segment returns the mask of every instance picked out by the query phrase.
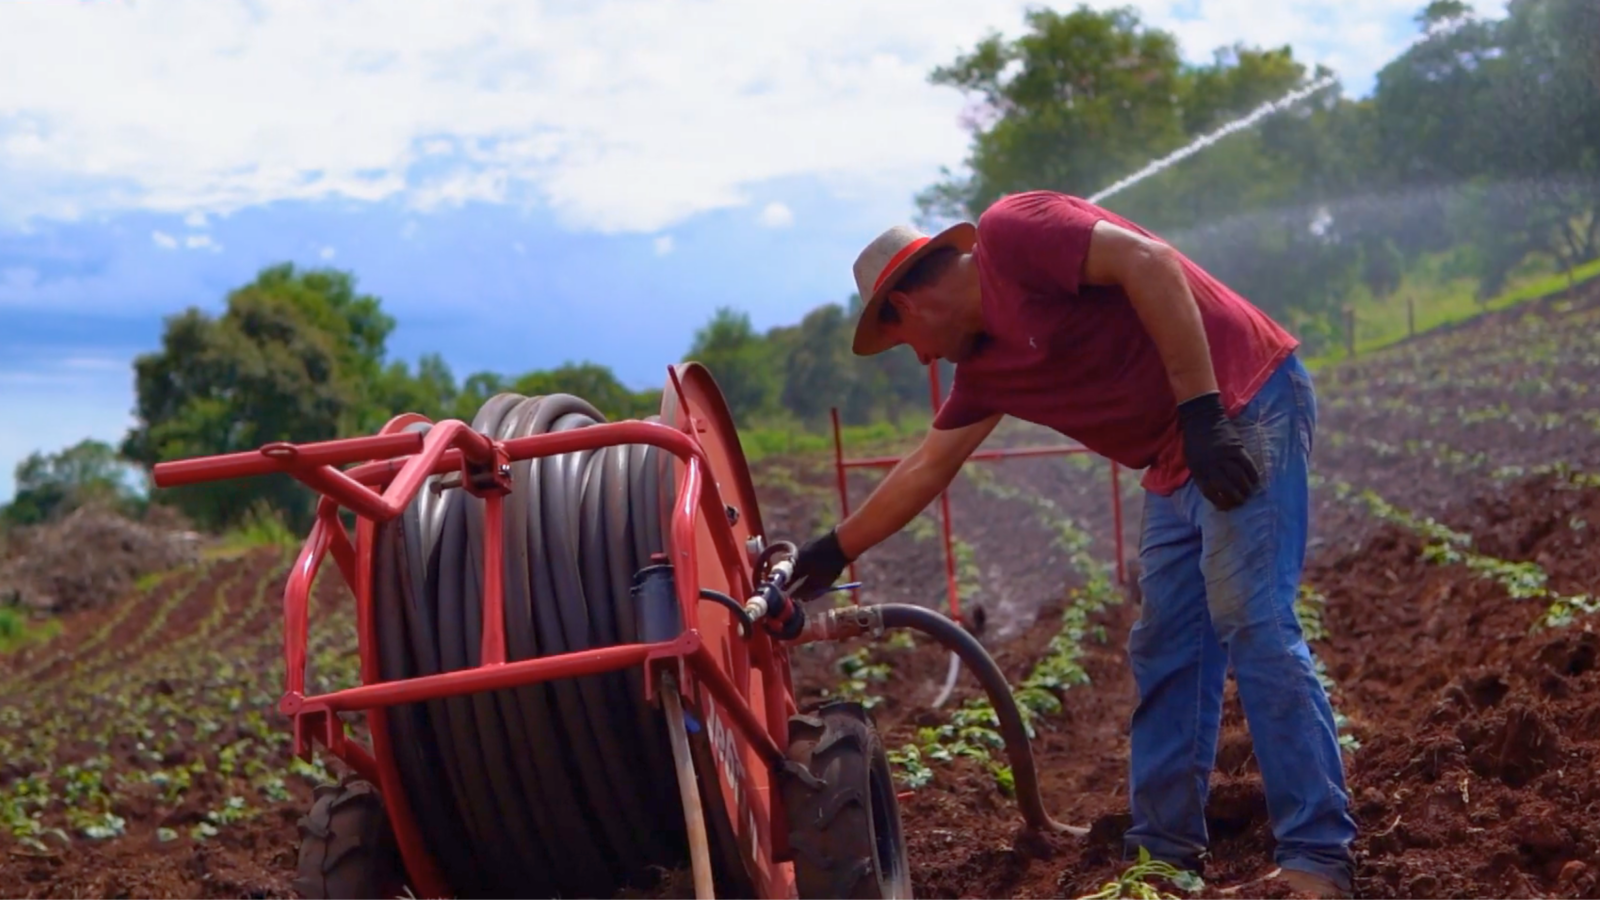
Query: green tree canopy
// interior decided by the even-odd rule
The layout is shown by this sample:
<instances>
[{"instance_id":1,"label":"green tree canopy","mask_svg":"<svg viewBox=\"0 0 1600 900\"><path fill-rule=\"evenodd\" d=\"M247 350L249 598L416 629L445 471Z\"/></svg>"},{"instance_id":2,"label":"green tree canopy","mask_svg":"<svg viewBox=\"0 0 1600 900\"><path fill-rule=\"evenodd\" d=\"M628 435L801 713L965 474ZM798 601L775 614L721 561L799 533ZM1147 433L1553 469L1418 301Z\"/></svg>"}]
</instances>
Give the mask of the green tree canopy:
<instances>
[{"instance_id":1,"label":"green tree canopy","mask_svg":"<svg viewBox=\"0 0 1600 900\"><path fill-rule=\"evenodd\" d=\"M17 465L14 470L15 494L12 501L0 510L0 520L10 525L31 525L51 520L87 504L100 504L131 512L138 506L140 499L130 485L131 468L110 444L95 439L85 439L55 453L34 452Z\"/></svg>"},{"instance_id":2,"label":"green tree canopy","mask_svg":"<svg viewBox=\"0 0 1600 900\"><path fill-rule=\"evenodd\" d=\"M351 276L325 270L301 272L286 264L263 270L254 282L228 294L225 313L215 319L194 308L168 319L160 351L140 356L135 363L138 425L125 437L122 454L148 467L166 459L252 450L272 441L306 442L331 439L369 426L374 400L382 396L386 381L380 377L384 342L393 325L373 296L355 295ZM294 527L307 527L314 509L314 495L286 476L275 476L197 485L162 492L163 501L172 503L201 525L218 528L235 523L259 499L282 511Z\"/></svg>"}]
</instances>

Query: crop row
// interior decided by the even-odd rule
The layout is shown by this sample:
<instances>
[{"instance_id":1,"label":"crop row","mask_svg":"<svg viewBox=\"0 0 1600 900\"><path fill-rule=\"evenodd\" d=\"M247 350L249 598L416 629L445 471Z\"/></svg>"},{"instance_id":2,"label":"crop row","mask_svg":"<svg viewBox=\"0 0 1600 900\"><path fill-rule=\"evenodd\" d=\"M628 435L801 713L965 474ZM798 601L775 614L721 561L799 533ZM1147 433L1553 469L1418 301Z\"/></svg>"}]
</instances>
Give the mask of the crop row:
<instances>
[{"instance_id":1,"label":"crop row","mask_svg":"<svg viewBox=\"0 0 1600 900\"><path fill-rule=\"evenodd\" d=\"M288 559L219 561L198 572L172 576L166 583L130 600L97 631L77 642L70 665L35 671L25 685L27 702L0 707L0 825L19 843L40 853L76 839L106 839L126 832L130 818L156 820L155 838L164 842L185 835L199 841L294 795L290 778L306 787L332 778L320 763L306 764L291 756L289 723L274 710L283 674L278 606L268 598L282 586ZM355 681L354 616L348 599L330 604L323 598L309 648L323 691ZM66 642L55 652L71 652Z\"/></svg>"},{"instance_id":2,"label":"crop row","mask_svg":"<svg viewBox=\"0 0 1600 900\"><path fill-rule=\"evenodd\" d=\"M1329 431L1322 438L1329 446L1337 448L1354 447L1372 455L1371 465L1379 466L1398 460L1412 460L1419 461L1449 477L1468 475L1500 484L1535 475L1555 474L1575 484L1586 486L1600 486L1599 478L1564 460L1531 464L1496 464L1496 458L1488 449L1466 450L1442 440L1409 438L1398 444L1375 437L1353 435L1342 431ZM1460 481L1452 481L1458 489Z\"/></svg>"},{"instance_id":3,"label":"crop row","mask_svg":"<svg viewBox=\"0 0 1600 900\"><path fill-rule=\"evenodd\" d=\"M1073 687L1090 682L1081 662L1084 640L1107 641L1105 628L1092 622L1094 616L1122 599L1114 583L1111 565L1088 552L1093 538L1071 517L1063 514L1054 500L1034 492L1001 483L985 468L972 467L964 472L983 492L1001 499L1026 501L1054 534L1057 546L1064 551L1080 583L1068 589L1060 627L1047 646L1043 656L1012 691L1031 739L1036 718L1060 713L1063 693ZM915 742L907 743L891 754L892 761L902 770L901 781L912 788L925 784L932 774L923 761L946 762L962 756L984 765L992 772L1000 789L1008 794L1015 788L1010 766L996 756L1004 750L998 716L986 696L969 697L943 724L920 727Z\"/></svg>"},{"instance_id":4,"label":"crop row","mask_svg":"<svg viewBox=\"0 0 1600 900\"><path fill-rule=\"evenodd\" d=\"M1361 746L1359 740L1350 730L1352 723L1341 707L1342 691L1328 673L1324 662L1315 653L1315 645L1327 639L1328 633L1323 620L1323 612L1326 606L1326 598L1310 584L1301 584L1294 610L1304 638L1313 648L1313 662L1318 680L1327 693L1334 712L1334 719L1340 745L1348 751L1355 751Z\"/></svg>"},{"instance_id":5,"label":"crop row","mask_svg":"<svg viewBox=\"0 0 1600 900\"><path fill-rule=\"evenodd\" d=\"M1340 479L1330 484L1339 499L1358 503L1377 519L1400 526L1423 540L1422 556L1425 561L1440 565L1461 565L1478 577L1494 582L1513 600L1537 600L1546 604L1546 610L1535 623L1534 628L1555 628L1569 624L1580 616L1600 611L1600 601L1585 592L1569 594L1551 588L1549 573L1536 562L1529 560L1508 560L1475 551L1472 535L1451 528L1428 516L1406 511L1370 489L1359 489ZM1586 484L1594 480L1592 475L1575 475L1576 479ZM1572 522L1569 527L1586 527L1586 523Z\"/></svg>"},{"instance_id":6,"label":"crop row","mask_svg":"<svg viewBox=\"0 0 1600 900\"><path fill-rule=\"evenodd\" d=\"M1449 333L1430 335L1427 340L1389 348L1373 355L1341 365L1334 389L1364 393L1373 388L1387 391L1394 386L1446 381L1456 378L1473 378L1488 370L1512 375L1558 364L1600 365L1591 336L1600 324L1600 307L1577 308L1569 302L1556 302L1546 311L1531 311L1509 321L1486 324Z\"/></svg>"}]
</instances>

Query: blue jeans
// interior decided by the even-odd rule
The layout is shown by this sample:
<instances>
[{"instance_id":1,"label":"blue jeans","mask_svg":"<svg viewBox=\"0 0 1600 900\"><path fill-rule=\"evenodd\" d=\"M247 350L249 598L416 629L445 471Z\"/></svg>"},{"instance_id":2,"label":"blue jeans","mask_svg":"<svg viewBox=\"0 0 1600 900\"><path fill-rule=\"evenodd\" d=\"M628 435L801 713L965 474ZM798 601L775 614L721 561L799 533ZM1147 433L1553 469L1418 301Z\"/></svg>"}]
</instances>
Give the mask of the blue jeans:
<instances>
[{"instance_id":1,"label":"blue jeans","mask_svg":"<svg viewBox=\"0 0 1600 900\"><path fill-rule=\"evenodd\" d=\"M1235 420L1246 448L1262 473L1261 487L1243 506L1221 513L1189 482L1169 497L1146 493L1140 550L1142 610L1127 643L1139 699L1131 724L1131 827L1123 841L1130 857L1143 845L1156 858L1197 869L1208 845L1205 809L1219 731L1226 671L1231 662L1259 766L1276 844L1277 865L1322 874L1347 892L1351 887L1355 823L1351 815L1333 713L1294 612L1308 532L1308 472L1317 416L1312 380L1296 355L1288 358Z\"/></svg>"}]
</instances>

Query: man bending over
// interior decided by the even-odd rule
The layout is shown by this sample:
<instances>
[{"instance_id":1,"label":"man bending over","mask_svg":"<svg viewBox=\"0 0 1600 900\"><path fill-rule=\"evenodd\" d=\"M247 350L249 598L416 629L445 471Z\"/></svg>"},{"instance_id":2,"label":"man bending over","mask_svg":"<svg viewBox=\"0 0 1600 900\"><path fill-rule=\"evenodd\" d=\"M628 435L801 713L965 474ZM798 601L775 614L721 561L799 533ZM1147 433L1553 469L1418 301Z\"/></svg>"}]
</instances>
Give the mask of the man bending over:
<instances>
[{"instance_id":1,"label":"man bending over","mask_svg":"<svg viewBox=\"0 0 1600 900\"><path fill-rule=\"evenodd\" d=\"M1139 694L1131 728L1130 790L1132 826L1123 840L1128 857L1145 847L1153 856L1200 873L1209 840L1204 814L1220 724L1226 669L1232 665L1263 780L1282 877L1298 890L1320 896L1350 895L1354 832L1333 715L1294 613L1308 530L1308 473L1317 413L1312 381L1295 352L1299 343L1266 314L1136 224L1078 198L1044 190L1004 196L978 219L930 236L900 225L886 231L861 252L853 270L864 304L852 350L863 357L908 343L925 366L943 358L956 364L952 389L919 447L898 464L855 513L802 548L794 574L797 598L807 600L832 585L849 563L902 528L940 494L1005 414L1048 427L1123 465L1147 471L1139 553L1141 612L1126 645Z\"/></svg>"}]
</instances>

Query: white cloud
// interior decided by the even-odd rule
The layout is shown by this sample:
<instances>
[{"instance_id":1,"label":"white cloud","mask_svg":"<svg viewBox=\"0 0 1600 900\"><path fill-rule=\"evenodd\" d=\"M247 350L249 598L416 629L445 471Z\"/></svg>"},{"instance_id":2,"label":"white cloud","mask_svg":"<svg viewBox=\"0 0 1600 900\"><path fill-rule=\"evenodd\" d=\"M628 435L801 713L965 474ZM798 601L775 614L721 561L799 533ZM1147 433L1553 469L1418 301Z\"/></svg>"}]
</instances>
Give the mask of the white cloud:
<instances>
[{"instance_id":1,"label":"white cloud","mask_svg":"<svg viewBox=\"0 0 1600 900\"><path fill-rule=\"evenodd\" d=\"M207 215L200 211L193 211L184 217L184 224L189 227L197 230L206 228L208 223Z\"/></svg>"},{"instance_id":2,"label":"white cloud","mask_svg":"<svg viewBox=\"0 0 1600 900\"><path fill-rule=\"evenodd\" d=\"M323 246L319 252L320 259L329 260L333 259L336 254L335 248L331 246Z\"/></svg>"},{"instance_id":3,"label":"white cloud","mask_svg":"<svg viewBox=\"0 0 1600 900\"><path fill-rule=\"evenodd\" d=\"M764 227L771 228L782 228L793 224L794 218L792 210L786 205L780 202L774 201L768 203L762 210L757 219L758 223Z\"/></svg>"},{"instance_id":4,"label":"white cloud","mask_svg":"<svg viewBox=\"0 0 1600 900\"><path fill-rule=\"evenodd\" d=\"M752 185L803 175L881 190L903 199L966 156L967 136L959 124L965 97L928 83L928 74L992 30L1017 35L1028 0L995 3L819 0L799 19L783 4L703 0L607 0L549 8L501 0L460 5L436 0L356 0L338 4L292 0L263 5L215 0L174 0L160 4L0 4L0 57L13 77L0 79L0 181L50 188L0 190L0 219L16 222L35 215L74 216L133 208L206 216L266 201L340 196L368 200L400 198L420 209L469 201L548 203L567 227L612 232L654 233L697 213L748 204ZM1403 24L1422 0L1133 0L1149 23L1177 31L1189 59L1202 60L1222 44L1293 45L1299 57L1328 63L1357 85L1410 38Z\"/></svg>"},{"instance_id":5,"label":"white cloud","mask_svg":"<svg viewBox=\"0 0 1600 900\"><path fill-rule=\"evenodd\" d=\"M178 245L178 241L172 236L156 229L151 235L153 242L164 249L175 249Z\"/></svg>"},{"instance_id":6,"label":"white cloud","mask_svg":"<svg viewBox=\"0 0 1600 900\"><path fill-rule=\"evenodd\" d=\"M185 238L185 246L191 249L208 249L214 252L220 252L222 248L220 244L215 241L208 235L203 234L199 235L190 235Z\"/></svg>"},{"instance_id":7,"label":"white cloud","mask_svg":"<svg viewBox=\"0 0 1600 900\"><path fill-rule=\"evenodd\" d=\"M669 235L664 235L655 238L653 245L656 255L663 256L670 254L674 248L674 243L673 238Z\"/></svg>"}]
</instances>

